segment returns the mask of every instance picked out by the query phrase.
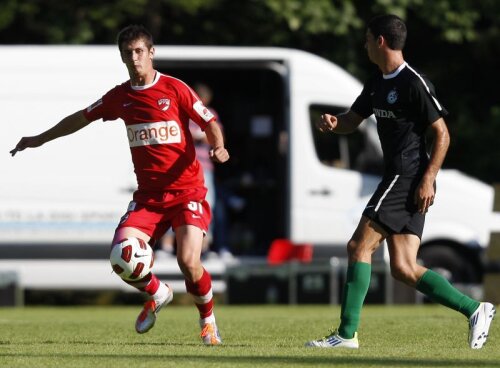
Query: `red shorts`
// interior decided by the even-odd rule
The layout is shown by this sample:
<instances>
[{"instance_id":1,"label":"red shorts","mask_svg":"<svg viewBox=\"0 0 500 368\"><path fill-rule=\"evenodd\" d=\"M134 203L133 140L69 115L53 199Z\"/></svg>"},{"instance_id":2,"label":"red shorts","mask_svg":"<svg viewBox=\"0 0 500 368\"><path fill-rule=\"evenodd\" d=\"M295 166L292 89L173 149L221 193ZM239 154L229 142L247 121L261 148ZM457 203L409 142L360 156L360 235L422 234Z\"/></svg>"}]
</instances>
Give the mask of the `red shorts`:
<instances>
[{"instance_id":1,"label":"red shorts","mask_svg":"<svg viewBox=\"0 0 500 368\"><path fill-rule=\"evenodd\" d=\"M159 240L170 227L174 229L182 225L193 225L207 233L211 218L211 210L208 202L204 199L206 192L206 188L195 188L197 189L180 190L165 192L161 195L163 201L158 201L158 193L149 196L147 192L139 192L134 193L134 200L130 202L127 212L121 219L117 229L125 227L133 227L143 232L155 240Z\"/></svg>"}]
</instances>

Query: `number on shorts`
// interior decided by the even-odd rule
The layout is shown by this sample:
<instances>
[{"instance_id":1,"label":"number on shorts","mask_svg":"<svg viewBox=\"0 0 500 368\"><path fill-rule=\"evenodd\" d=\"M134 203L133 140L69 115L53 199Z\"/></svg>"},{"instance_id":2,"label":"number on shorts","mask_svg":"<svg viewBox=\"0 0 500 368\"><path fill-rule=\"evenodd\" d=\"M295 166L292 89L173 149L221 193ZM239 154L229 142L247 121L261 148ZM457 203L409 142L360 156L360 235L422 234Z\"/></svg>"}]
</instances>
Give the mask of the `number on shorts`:
<instances>
[{"instance_id":1,"label":"number on shorts","mask_svg":"<svg viewBox=\"0 0 500 368\"><path fill-rule=\"evenodd\" d=\"M203 208L201 203L200 202L190 201L188 204L188 209L194 212L197 212L201 214L203 213Z\"/></svg>"}]
</instances>

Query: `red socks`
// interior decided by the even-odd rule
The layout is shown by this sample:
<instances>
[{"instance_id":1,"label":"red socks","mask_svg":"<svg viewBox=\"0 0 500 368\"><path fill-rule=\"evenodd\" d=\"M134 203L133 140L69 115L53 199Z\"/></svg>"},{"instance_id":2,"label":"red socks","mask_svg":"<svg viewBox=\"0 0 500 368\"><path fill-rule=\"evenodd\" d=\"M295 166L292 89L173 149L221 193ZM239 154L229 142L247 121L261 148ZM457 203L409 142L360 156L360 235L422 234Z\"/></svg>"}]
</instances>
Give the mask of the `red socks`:
<instances>
[{"instance_id":1,"label":"red socks","mask_svg":"<svg viewBox=\"0 0 500 368\"><path fill-rule=\"evenodd\" d=\"M200 318L203 319L208 317L212 315L213 309L213 298L211 281L211 277L209 273L203 268L203 273L201 278L196 282L192 282L186 279L185 283L187 291L191 294L198 309L200 314Z\"/></svg>"},{"instance_id":2,"label":"red socks","mask_svg":"<svg viewBox=\"0 0 500 368\"><path fill-rule=\"evenodd\" d=\"M202 276L197 282L192 282L186 279L185 283L187 291L191 294L200 314L200 318L204 319L213 315L213 298L211 276L204 268ZM149 273L147 276L140 280L136 281L125 281L130 285L141 291L145 292L154 297L154 295L158 292L161 285L160 281L153 273Z\"/></svg>"},{"instance_id":3,"label":"red socks","mask_svg":"<svg viewBox=\"0 0 500 368\"><path fill-rule=\"evenodd\" d=\"M150 273L142 279L137 281L125 281L124 279L125 282L141 291L146 292L150 295L152 296L157 292L160 285L160 280L152 273Z\"/></svg>"}]
</instances>

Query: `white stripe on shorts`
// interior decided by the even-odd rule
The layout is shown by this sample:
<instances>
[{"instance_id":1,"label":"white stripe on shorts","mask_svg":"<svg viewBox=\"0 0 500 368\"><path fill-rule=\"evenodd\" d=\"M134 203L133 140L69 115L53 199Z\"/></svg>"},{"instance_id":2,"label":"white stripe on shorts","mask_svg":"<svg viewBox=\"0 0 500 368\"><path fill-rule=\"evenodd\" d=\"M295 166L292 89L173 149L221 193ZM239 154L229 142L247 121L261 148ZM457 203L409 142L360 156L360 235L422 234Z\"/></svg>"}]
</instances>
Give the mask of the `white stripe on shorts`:
<instances>
[{"instance_id":1,"label":"white stripe on shorts","mask_svg":"<svg viewBox=\"0 0 500 368\"><path fill-rule=\"evenodd\" d=\"M382 202L385 198L396 182L398 180L399 176L400 175L395 175L395 177L387 189L381 197L378 202L376 206L374 211L377 212L382 203Z\"/></svg>"}]
</instances>

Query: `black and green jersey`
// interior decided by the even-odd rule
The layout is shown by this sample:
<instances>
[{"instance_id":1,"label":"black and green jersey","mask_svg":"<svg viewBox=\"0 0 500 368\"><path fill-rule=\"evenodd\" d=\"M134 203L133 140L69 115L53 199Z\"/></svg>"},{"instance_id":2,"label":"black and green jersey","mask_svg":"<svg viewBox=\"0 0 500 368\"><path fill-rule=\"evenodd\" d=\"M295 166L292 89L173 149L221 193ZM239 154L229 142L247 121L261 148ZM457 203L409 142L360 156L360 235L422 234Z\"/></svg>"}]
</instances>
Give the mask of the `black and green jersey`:
<instances>
[{"instance_id":1,"label":"black and green jersey","mask_svg":"<svg viewBox=\"0 0 500 368\"><path fill-rule=\"evenodd\" d=\"M447 111L438 101L435 94L434 87L426 77L420 74L404 62L396 71L388 75L379 72L366 82L361 93L350 109L364 118L374 114L377 121L377 128L384 155L385 175L419 175L426 169L429 159L426 151L425 134L427 127L443 116L447 115Z\"/></svg>"}]
</instances>

